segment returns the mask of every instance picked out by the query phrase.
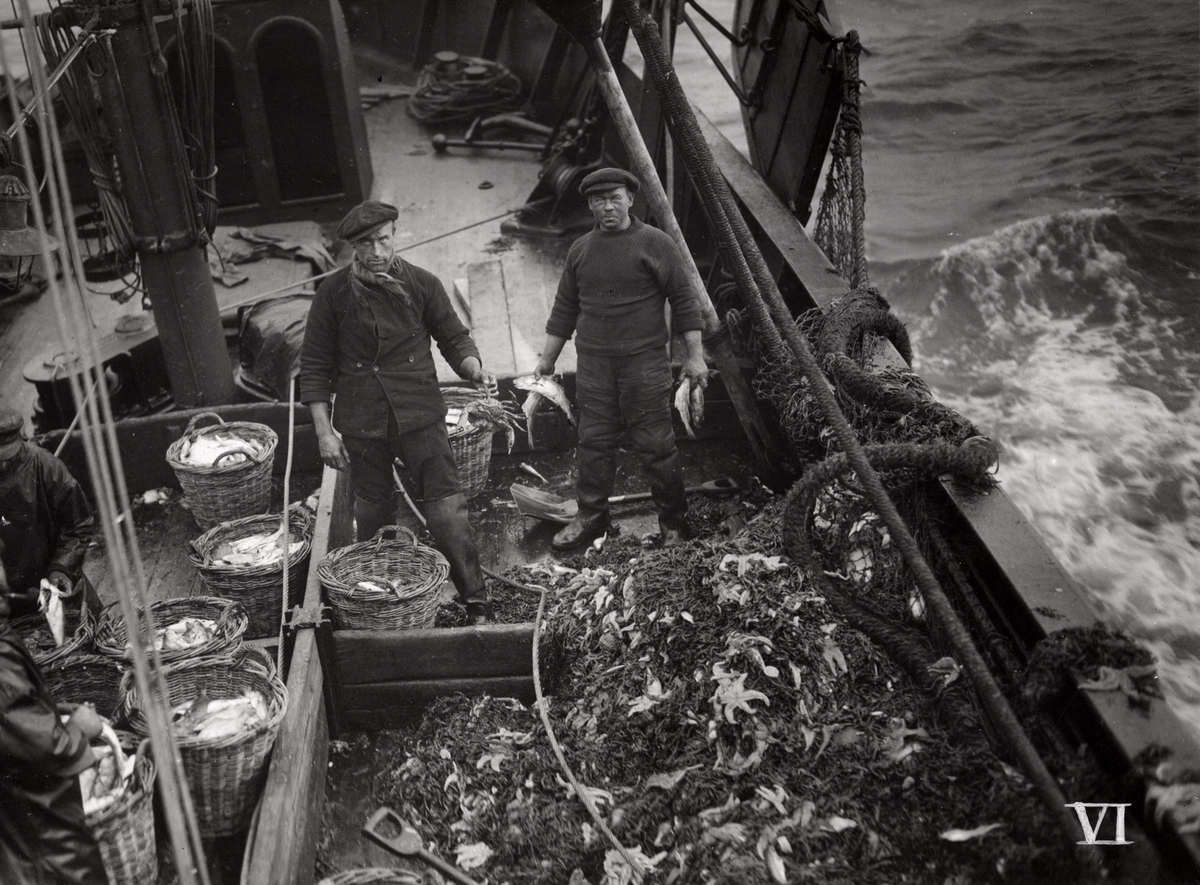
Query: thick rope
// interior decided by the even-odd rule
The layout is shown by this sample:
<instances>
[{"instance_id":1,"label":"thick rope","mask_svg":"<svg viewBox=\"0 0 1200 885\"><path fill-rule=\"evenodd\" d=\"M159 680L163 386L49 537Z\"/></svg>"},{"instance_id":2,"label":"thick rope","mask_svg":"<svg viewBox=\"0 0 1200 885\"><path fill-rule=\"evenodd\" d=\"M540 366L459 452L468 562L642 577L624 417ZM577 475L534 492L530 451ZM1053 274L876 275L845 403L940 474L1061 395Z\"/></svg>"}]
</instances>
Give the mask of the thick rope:
<instances>
[{"instance_id":1,"label":"thick rope","mask_svg":"<svg viewBox=\"0 0 1200 885\"><path fill-rule=\"evenodd\" d=\"M646 62L646 67L662 95L676 139L681 143L694 181L702 185L702 202L711 200L705 193L715 194L735 232L743 255L749 260L770 314L809 385L810 390L865 490L866 496L891 533L892 539L908 564L925 599L946 630L948 640L967 671L979 698L1035 787L1048 812L1073 839L1077 822L1067 811L1061 789L1032 744L941 587L859 443L807 341L801 336L710 152L673 69L668 66L655 21L641 11L636 0L620 1ZM748 302L747 307L756 315L759 309Z\"/></svg>"},{"instance_id":2,"label":"thick rope","mask_svg":"<svg viewBox=\"0 0 1200 885\"><path fill-rule=\"evenodd\" d=\"M128 494L96 336L79 297L67 298L53 275L48 283L63 340L77 340L86 350L84 365L100 395L85 397L84 381L74 373L67 376L78 411L85 413L80 425L85 454L96 497L104 535L123 614L130 627L132 664L140 696L144 697L153 753L158 772L157 780L178 871L184 885L209 883L203 849L174 734L169 722L167 694L161 675L161 657L153 645L153 620L145 595L146 584L132 520L126 518ZM73 226L63 225L63 208L71 204L56 117L41 105L38 116L54 233L65 249L75 280L83 279L79 245ZM16 132L27 179L32 191L32 153L24 126ZM15 88L4 47L0 43L0 59L14 119L17 113ZM36 228L44 232L47 227L40 199L31 202ZM44 71L36 65L29 68L36 89L45 90ZM20 14L24 28L32 33L36 25L25 1ZM53 263L45 239L41 239L42 258L48 268Z\"/></svg>"},{"instance_id":3,"label":"thick rope","mask_svg":"<svg viewBox=\"0 0 1200 885\"><path fill-rule=\"evenodd\" d=\"M291 544L289 509L290 488L294 450L295 410L295 392L296 376L294 372L289 376L288 397L288 424L287 455L283 483L282 510L280 536L282 571L280 622L276 661L277 672L284 673L284 641L289 603L290 548Z\"/></svg>"},{"instance_id":4,"label":"thick rope","mask_svg":"<svg viewBox=\"0 0 1200 885\"><path fill-rule=\"evenodd\" d=\"M621 855L629 867L634 883L641 883L645 872L641 864L617 838L599 813L591 796L576 777L556 737L548 712L548 705L542 689L540 674L540 649L541 627L544 617L547 594L546 588L537 588L541 594L535 620L532 642L532 672L537 710L549 742L561 769L597 827Z\"/></svg>"}]
</instances>

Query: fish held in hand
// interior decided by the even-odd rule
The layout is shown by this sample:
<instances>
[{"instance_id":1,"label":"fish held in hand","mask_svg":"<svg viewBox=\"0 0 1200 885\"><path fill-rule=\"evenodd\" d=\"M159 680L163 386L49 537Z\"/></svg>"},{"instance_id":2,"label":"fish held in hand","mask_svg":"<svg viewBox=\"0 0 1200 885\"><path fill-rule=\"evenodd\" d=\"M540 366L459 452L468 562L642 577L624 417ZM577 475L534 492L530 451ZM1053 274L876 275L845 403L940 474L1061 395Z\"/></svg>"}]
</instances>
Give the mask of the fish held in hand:
<instances>
[{"instance_id":1,"label":"fish held in hand","mask_svg":"<svg viewBox=\"0 0 1200 885\"><path fill-rule=\"evenodd\" d=\"M63 592L48 580L43 578L40 583L38 605L46 620L57 646L63 645L65 638L66 621L65 614L65 609L62 602Z\"/></svg>"},{"instance_id":2,"label":"fish held in hand","mask_svg":"<svg viewBox=\"0 0 1200 885\"><path fill-rule=\"evenodd\" d=\"M684 377L677 388L674 399L674 407L678 411L685 430L689 438L695 438L694 428L702 424L704 416L704 391L701 386L693 384L690 378Z\"/></svg>"},{"instance_id":3,"label":"fish held in hand","mask_svg":"<svg viewBox=\"0 0 1200 885\"><path fill-rule=\"evenodd\" d=\"M533 448L533 417L543 400L547 400L563 412L572 426L575 426L576 422L570 403L561 384L546 376L538 376L530 374L513 378L513 386L517 389L528 391L528 395L521 406L526 419L527 436L530 447Z\"/></svg>"}]
</instances>

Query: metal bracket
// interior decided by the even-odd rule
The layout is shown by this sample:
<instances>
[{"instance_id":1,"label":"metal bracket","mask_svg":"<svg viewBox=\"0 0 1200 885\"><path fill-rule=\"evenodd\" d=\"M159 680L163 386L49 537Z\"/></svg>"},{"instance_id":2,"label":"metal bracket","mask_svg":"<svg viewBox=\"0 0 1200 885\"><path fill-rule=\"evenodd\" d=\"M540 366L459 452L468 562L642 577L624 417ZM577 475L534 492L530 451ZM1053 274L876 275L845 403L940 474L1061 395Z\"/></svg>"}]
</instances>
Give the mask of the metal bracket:
<instances>
[{"instance_id":1,"label":"metal bracket","mask_svg":"<svg viewBox=\"0 0 1200 885\"><path fill-rule=\"evenodd\" d=\"M286 614L284 628L289 634L293 634L300 630L318 628L332 624L329 618L329 606L324 603L308 607L295 606Z\"/></svg>"}]
</instances>

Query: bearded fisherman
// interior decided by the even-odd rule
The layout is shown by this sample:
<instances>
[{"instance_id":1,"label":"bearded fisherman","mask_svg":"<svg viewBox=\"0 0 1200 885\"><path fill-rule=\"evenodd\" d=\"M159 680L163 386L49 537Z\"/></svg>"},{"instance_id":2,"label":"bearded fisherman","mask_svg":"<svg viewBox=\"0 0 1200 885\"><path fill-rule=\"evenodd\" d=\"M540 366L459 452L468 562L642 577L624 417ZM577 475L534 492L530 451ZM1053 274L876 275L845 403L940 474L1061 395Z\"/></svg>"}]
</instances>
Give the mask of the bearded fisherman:
<instances>
[{"instance_id":1,"label":"bearded fisherman","mask_svg":"<svg viewBox=\"0 0 1200 885\"><path fill-rule=\"evenodd\" d=\"M450 564L450 576L473 624L492 619L476 545L468 519L468 502L460 483L445 424L446 407L438 386L430 342L435 339L443 356L461 377L493 397L498 392L494 376L483 368L478 348L456 314L441 282L429 271L407 262L395 252L396 206L368 200L350 210L337 227L337 236L353 246L352 263L325 280L318 289L309 312L301 354L300 397L310 408L323 463L338 470L349 468L354 497L354 514L358 540L370 539L380 527L393 521L396 505L392 466L395 458L402 460L414 481L412 491L437 545Z\"/></svg>"}]
</instances>

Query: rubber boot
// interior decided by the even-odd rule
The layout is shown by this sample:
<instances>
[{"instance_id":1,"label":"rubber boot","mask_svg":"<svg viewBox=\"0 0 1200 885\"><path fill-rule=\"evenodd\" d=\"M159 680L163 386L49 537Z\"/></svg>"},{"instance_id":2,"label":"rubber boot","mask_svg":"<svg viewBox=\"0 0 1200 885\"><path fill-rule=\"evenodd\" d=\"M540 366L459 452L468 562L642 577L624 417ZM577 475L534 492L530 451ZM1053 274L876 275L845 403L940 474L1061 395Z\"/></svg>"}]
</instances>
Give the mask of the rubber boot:
<instances>
[{"instance_id":1,"label":"rubber boot","mask_svg":"<svg viewBox=\"0 0 1200 885\"><path fill-rule=\"evenodd\" d=\"M551 543L553 550L560 552L568 552L589 543L604 533L609 528L610 520L607 511L595 516L589 517L578 515L567 525L555 534Z\"/></svg>"},{"instance_id":2,"label":"rubber boot","mask_svg":"<svg viewBox=\"0 0 1200 885\"><path fill-rule=\"evenodd\" d=\"M356 540L360 542L370 540L382 526L390 524L394 521L394 503L390 501L376 502L364 500L356 496L354 502L354 515L356 534Z\"/></svg>"},{"instance_id":3,"label":"rubber boot","mask_svg":"<svg viewBox=\"0 0 1200 885\"><path fill-rule=\"evenodd\" d=\"M473 623L483 623L490 619L491 614L477 548L469 521L468 499L465 494L459 493L439 500L422 502L421 508L426 518L427 526L437 546L449 563L451 580L457 589L460 601L466 606Z\"/></svg>"}]
</instances>

